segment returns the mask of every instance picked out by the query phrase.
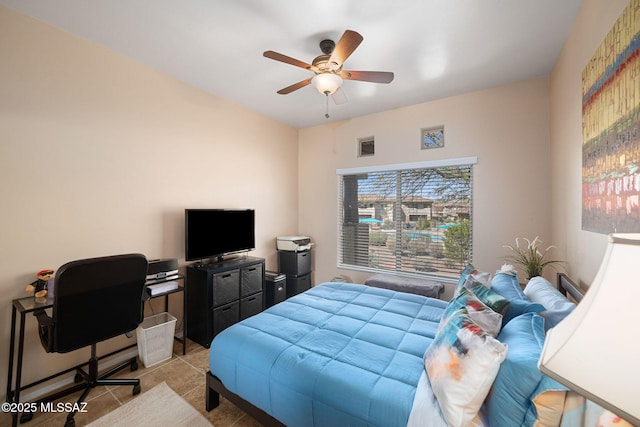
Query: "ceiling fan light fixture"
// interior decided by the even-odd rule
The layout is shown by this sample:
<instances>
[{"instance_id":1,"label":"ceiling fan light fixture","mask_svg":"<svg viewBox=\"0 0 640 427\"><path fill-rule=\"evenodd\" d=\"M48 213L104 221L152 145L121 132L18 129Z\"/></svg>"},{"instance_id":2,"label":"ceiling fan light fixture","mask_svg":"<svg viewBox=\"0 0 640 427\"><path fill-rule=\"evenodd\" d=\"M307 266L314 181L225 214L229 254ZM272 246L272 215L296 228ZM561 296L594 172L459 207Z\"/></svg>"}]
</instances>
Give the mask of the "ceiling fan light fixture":
<instances>
[{"instance_id":1,"label":"ceiling fan light fixture","mask_svg":"<svg viewBox=\"0 0 640 427\"><path fill-rule=\"evenodd\" d=\"M331 73L323 73L315 75L312 79L311 82L316 89L322 94L327 95L331 95L343 84L343 79L339 75Z\"/></svg>"}]
</instances>

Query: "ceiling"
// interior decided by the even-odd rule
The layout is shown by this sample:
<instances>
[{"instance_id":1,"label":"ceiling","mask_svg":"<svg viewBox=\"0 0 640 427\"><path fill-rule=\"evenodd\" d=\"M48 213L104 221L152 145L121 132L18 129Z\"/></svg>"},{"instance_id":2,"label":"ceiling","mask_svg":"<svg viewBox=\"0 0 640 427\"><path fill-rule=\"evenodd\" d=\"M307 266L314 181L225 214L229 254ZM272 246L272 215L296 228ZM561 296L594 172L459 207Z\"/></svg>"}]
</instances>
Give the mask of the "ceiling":
<instances>
[{"instance_id":1,"label":"ceiling","mask_svg":"<svg viewBox=\"0 0 640 427\"><path fill-rule=\"evenodd\" d=\"M297 128L301 128L364 115L527 79L549 75L581 5L580 0L229 0L1 0L4 5L127 56L189 84ZM337 42L346 28L359 32L365 39L345 63L345 70L393 71L396 78L388 85L345 80L342 88L348 99L347 104L337 105L328 99L329 119L325 118L326 98L310 85L287 95L278 95L276 91L313 75L310 71L264 58L263 51L272 50L309 63L320 54L319 42L327 37Z\"/></svg>"}]
</instances>

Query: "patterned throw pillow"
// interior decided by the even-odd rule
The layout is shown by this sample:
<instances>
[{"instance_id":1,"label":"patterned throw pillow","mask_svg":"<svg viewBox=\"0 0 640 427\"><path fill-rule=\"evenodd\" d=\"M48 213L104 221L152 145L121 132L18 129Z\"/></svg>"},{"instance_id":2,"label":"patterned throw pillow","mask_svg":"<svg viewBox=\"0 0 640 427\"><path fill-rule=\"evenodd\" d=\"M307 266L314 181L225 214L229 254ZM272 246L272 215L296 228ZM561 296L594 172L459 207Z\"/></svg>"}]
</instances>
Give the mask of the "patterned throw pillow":
<instances>
[{"instance_id":1,"label":"patterned throw pillow","mask_svg":"<svg viewBox=\"0 0 640 427\"><path fill-rule=\"evenodd\" d=\"M467 310L463 307L454 311L438 333L424 355L424 365L442 413L450 427L468 426L478 412L494 380L507 351L507 346L501 343L487 333L469 317Z\"/></svg>"},{"instance_id":2,"label":"patterned throw pillow","mask_svg":"<svg viewBox=\"0 0 640 427\"><path fill-rule=\"evenodd\" d=\"M473 265L469 263L462 272L454 292L460 291L458 290L463 287L466 281L471 277L477 282L479 282L488 287L490 287L489 283L491 279L490 273L486 272L482 272L476 269Z\"/></svg>"},{"instance_id":3,"label":"patterned throw pillow","mask_svg":"<svg viewBox=\"0 0 640 427\"><path fill-rule=\"evenodd\" d=\"M493 310L498 313L504 316L509 309L509 300L495 292L485 285L474 279L473 275L470 275L464 284L464 287L470 291L479 299Z\"/></svg>"},{"instance_id":4,"label":"patterned throw pillow","mask_svg":"<svg viewBox=\"0 0 640 427\"><path fill-rule=\"evenodd\" d=\"M475 322L486 332L495 338L500 331L502 324L502 315L496 312L486 305L469 290L465 287L462 287L448 304L440 323L440 329L444 326L452 314L460 308L466 308L469 316Z\"/></svg>"},{"instance_id":5,"label":"patterned throw pillow","mask_svg":"<svg viewBox=\"0 0 640 427\"><path fill-rule=\"evenodd\" d=\"M469 263L461 273L461 275L457 284L456 290L463 286L467 279L470 274L473 274L478 272L476 268L470 263Z\"/></svg>"}]
</instances>

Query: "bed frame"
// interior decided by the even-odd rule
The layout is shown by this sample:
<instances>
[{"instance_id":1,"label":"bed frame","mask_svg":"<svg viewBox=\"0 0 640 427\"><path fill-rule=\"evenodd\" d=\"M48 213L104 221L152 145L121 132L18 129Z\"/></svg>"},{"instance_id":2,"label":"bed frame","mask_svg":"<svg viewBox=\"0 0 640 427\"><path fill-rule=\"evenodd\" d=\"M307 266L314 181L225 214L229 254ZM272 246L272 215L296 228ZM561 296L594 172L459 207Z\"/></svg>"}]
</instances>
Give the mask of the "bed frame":
<instances>
[{"instance_id":1,"label":"bed frame","mask_svg":"<svg viewBox=\"0 0 640 427\"><path fill-rule=\"evenodd\" d=\"M243 398L227 389L218 378L208 371L206 375L206 392L205 405L208 412L218 407L220 403L220 395L221 395L246 413L251 416L263 425L269 427L285 427L285 425L264 411L245 400ZM584 293L581 288L564 273L557 273L557 286L559 290L563 295L572 297L577 303L582 300Z\"/></svg>"},{"instance_id":2,"label":"bed frame","mask_svg":"<svg viewBox=\"0 0 640 427\"><path fill-rule=\"evenodd\" d=\"M574 299L577 304L583 299L584 293L581 288L577 285L564 273L557 273L557 286L560 292L565 296L569 296Z\"/></svg>"},{"instance_id":3,"label":"bed frame","mask_svg":"<svg viewBox=\"0 0 640 427\"><path fill-rule=\"evenodd\" d=\"M242 398L236 394L226 389L222 382L209 371L206 373L206 396L205 403L207 412L219 406L221 395L246 413L250 415L264 426L271 427L285 427L285 425L267 413Z\"/></svg>"}]
</instances>

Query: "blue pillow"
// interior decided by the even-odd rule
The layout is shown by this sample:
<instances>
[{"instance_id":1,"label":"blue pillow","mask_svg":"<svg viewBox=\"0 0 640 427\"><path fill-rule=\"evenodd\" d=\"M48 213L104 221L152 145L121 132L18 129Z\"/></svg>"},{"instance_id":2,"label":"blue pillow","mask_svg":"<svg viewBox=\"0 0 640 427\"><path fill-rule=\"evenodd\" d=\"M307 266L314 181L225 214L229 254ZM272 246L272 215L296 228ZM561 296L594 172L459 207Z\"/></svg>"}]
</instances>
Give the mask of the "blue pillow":
<instances>
[{"instance_id":1,"label":"blue pillow","mask_svg":"<svg viewBox=\"0 0 640 427\"><path fill-rule=\"evenodd\" d=\"M531 302L524 293L519 283L516 275L504 273L496 273L491 282L491 289L505 298L510 302L509 310L503 314L502 325L503 327L511 320L525 313L539 313L545 311L545 307L537 303Z\"/></svg>"},{"instance_id":2,"label":"blue pillow","mask_svg":"<svg viewBox=\"0 0 640 427\"><path fill-rule=\"evenodd\" d=\"M505 315L503 315L502 323L502 327L515 318L523 314L528 313L541 313L546 309L543 305L536 303L531 302L527 300L511 300L510 302L509 309Z\"/></svg>"},{"instance_id":3,"label":"blue pillow","mask_svg":"<svg viewBox=\"0 0 640 427\"><path fill-rule=\"evenodd\" d=\"M496 292L511 301L516 299L525 300L527 299L519 283L516 275L505 273L496 273L491 282L491 288Z\"/></svg>"},{"instance_id":4,"label":"blue pillow","mask_svg":"<svg viewBox=\"0 0 640 427\"><path fill-rule=\"evenodd\" d=\"M545 340L544 319L536 313L526 313L510 321L502 330L497 339L508 346L506 358L501 365L491 390L486 401L489 423L493 427L509 427L525 425L525 420L535 415L535 409L532 409L533 399L540 393L548 389L558 389L563 387L543 374L538 369L538 360Z\"/></svg>"}]
</instances>

